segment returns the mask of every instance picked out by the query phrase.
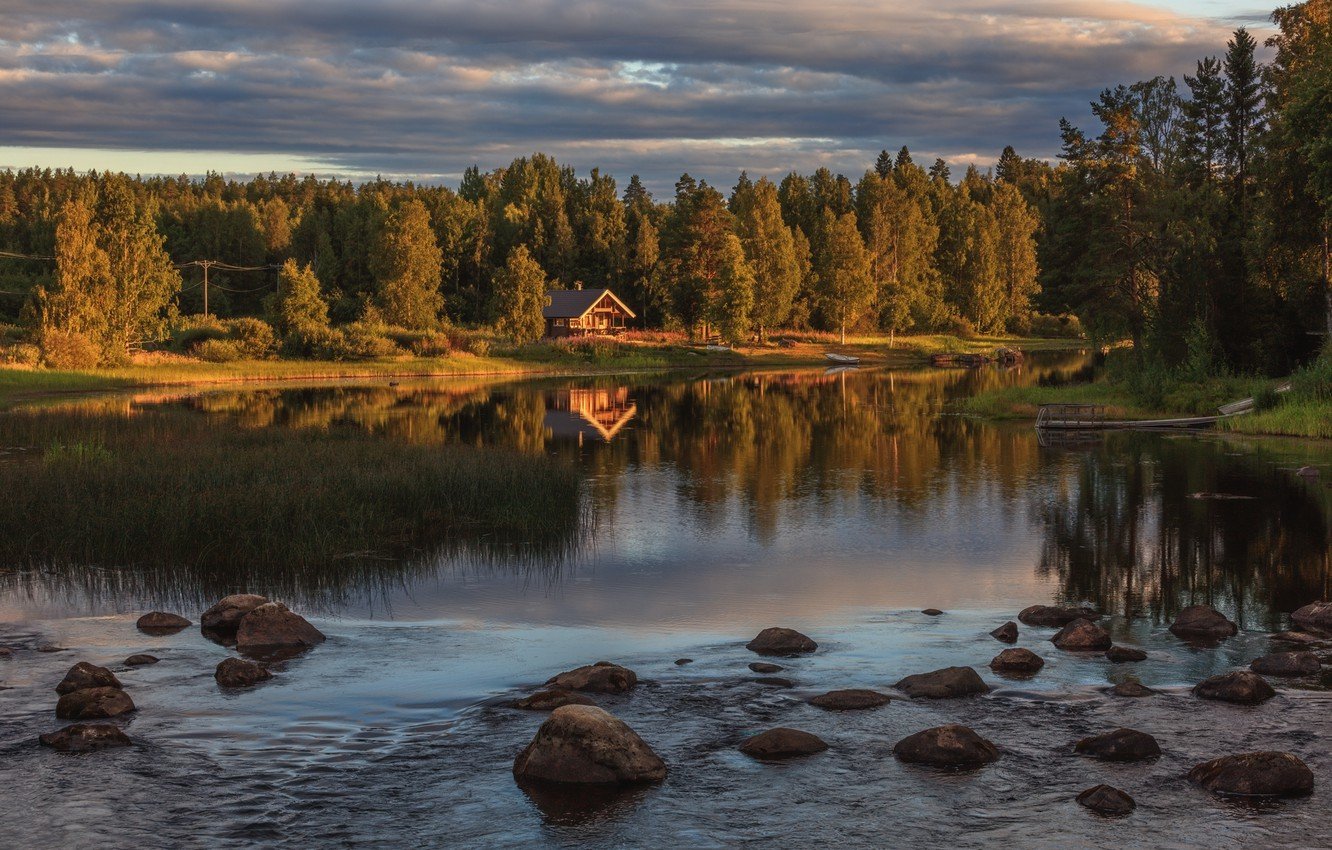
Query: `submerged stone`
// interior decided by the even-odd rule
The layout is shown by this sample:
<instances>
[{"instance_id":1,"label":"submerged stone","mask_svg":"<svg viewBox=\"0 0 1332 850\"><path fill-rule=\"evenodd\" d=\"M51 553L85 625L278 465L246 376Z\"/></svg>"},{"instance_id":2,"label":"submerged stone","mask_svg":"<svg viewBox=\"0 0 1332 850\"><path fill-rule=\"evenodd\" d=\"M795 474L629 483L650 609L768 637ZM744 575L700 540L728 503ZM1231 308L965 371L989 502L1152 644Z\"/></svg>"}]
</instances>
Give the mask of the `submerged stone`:
<instances>
[{"instance_id":1,"label":"submerged stone","mask_svg":"<svg viewBox=\"0 0 1332 850\"><path fill-rule=\"evenodd\" d=\"M1293 754L1282 752L1264 751L1222 757L1197 765L1189 771L1187 778L1214 794L1268 797L1275 796L1296 796L1310 793L1314 785L1313 773L1304 762Z\"/></svg>"},{"instance_id":2,"label":"submerged stone","mask_svg":"<svg viewBox=\"0 0 1332 850\"><path fill-rule=\"evenodd\" d=\"M1140 649L1116 645L1112 645L1105 653L1106 658L1113 663L1118 663L1139 662L1147 659L1147 652Z\"/></svg>"},{"instance_id":3,"label":"submerged stone","mask_svg":"<svg viewBox=\"0 0 1332 850\"><path fill-rule=\"evenodd\" d=\"M828 750L828 745L821 738L808 732L789 728L779 727L754 735L742 743L739 748L742 753L758 759L775 760L805 756Z\"/></svg>"},{"instance_id":4,"label":"submerged stone","mask_svg":"<svg viewBox=\"0 0 1332 850\"><path fill-rule=\"evenodd\" d=\"M1132 681L1118 683L1110 689L1110 693L1116 696L1138 698L1154 695L1156 692L1138 682Z\"/></svg>"},{"instance_id":5,"label":"submerged stone","mask_svg":"<svg viewBox=\"0 0 1332 850\"><path fill-rule=\"evenodd\" d=\"M1027 625L1063 627L1076 620L1081 619L1092 621L1099 619L1101 615L1092 609L1084 607L1063 607L1043 605L1032 605L1020 612L1018 616L1019 621Z\"/></svg>"},{"instance_id":6,"label":"submerged stone","mask_svg":"<svg viewBox=\"0 0 1332 850\"><path fill-rule=\"evenodd\" d=\"M1250 671L1237 671L1211 677L1197 684L1192 691L1200 698L1242 704L1258 704L1275 696L1275 690L1259 675Z\"/></svg>"},{"instance_id":7,"label":"submerged stone","mask_svg":"<svg viewBox=\"0 0 1332 850\"><path fill-rule=\"evenodd\" d=\"M993 744L968 727L958 724L949 724L915 733L897 742L893 750L896 757L904 762L926 764L941 767L969 767L990 763L999 759L999 751Z\"/></svg>"},{"instance_id":8,"label":"submerged stone","mask_svg":"<svg viewBox=\"0 0 1332 850\"><path fill-rule=\"evenodd\" d=\"M779 665L763 662L754 662L747 665L751 671L762 674L773 674L783 671L785 668Z\"/></svg>"},{"instance_id":9,"label":"submerged stone","mask_svg":"<svg viewBox=\"0 0 1332 850\"><path fill-rule=\"evenodd\" d=\"M1250 669L1259 674L1286 677L1307 676L1321 672L1321 662L1318 655L1309 651L1276 652L1251 661Z\"/></svg>"},{"instance_id":10,"label":"submerged stone","mask_svg":"<svg viewBox=\"0 0 1332 850\"><path fill-rule=\"evenodd\" d=\"M938 616L944 613L942 610L935 608L922 609L921 613L928 616Z\"/></svg>"},{"instance_id":11,"label":"submerged stone","mask_svg":"<svg viewBox=\"0 0 1332 850\"><path fill-rule=\"evenodd\" d=\"M272 673L258 664L236 658L227 658L218 664L215 670L215 680L219 686L226 688L240 688L249 687L273 678Z\"/></svg>"},{"instance_id":12,"label":"submerged stone","mask_svg":"<svg viewBox=\"0 0 1332 850\"><path fill-rule=\"evenodd\" d=\"M94 687L67 693L59 698L56 709L56 716L61 719L79 720L109 718L137 710L132 700L123 690L116 687Z\"/></svg>"},{"instance_id":13,"label":"submerged stone","mask_svg":"<svg viewBox=\"0 0 1332 850\"><path fill-rule=\"evenodd\" d=\"M111 724L72 724L57 731L40 735L39 744L63 752L80 753L118 747L130 746L132 742L120 728Z\"/></svg>"},{"instance_id":14,"label":"submerged stone","mask_svg":"<svg viewBox=\"0 0 1332 850\"><path fill-rule=\"evenodd\" d=\"M972 667L955 666L925 673L908 676L896 683L895 687L913 698L951 698L988 693L990 689Z\"/></svg>"},{"instance_id":15,"label":"submerged stone","mask_svg":"<svg viewBox=\"0 0 1332 850\"><path fill-rule=\"evenodd\" d=\"M817 648L817 643L805 635L792 629L779 627L771 627L763 630L747 644L746 648L761 655L790 655L814 652Z\"/></svg>"},{"instance_id":16,"label":"submerged stone","mask_svg":"<svg viewBox=\"0 0 1332 850\"><path fill-rule=\"evenodd\" d=\"M1108 761L1126 762L1143 760L1160 756L1161 750L1155 738L1150 734L1127 728L1120 728L1109 732L1081 739L1076 743L1074 748L1077 753Z\"/></svg>"},{"instance_id":17,"label":"submerged stone","mask_svg":"<svg viewBox=\"0 0 1332 850\"><path fill-rule=\"evenodd\" d=\"M552 688L537 692L527 697L517 700L512 704L516 708L525 710L550 711L565 705L596 705L595 701L583 694L563 689Z\"/></svg>"},{"instance_id":18,"label":"submerged stone","mask_svg":"<svg viewBox=\"0 0 1332 850\"><path fill-rule=\"evenodd\" d=\"M633 670L605 661L599 661L592 665L588 665L558 674L547 681L546 685L556 689L614 694L627 692L638 685L638 678Z\"/></svg>"},{"instance_id":19,"label":"submerged stone","mask_svg":"<svg viewBox=\"0 0 1332 850\"><path fill-rule=\"evenodd\" d=\"M542 725L531 742L515 759L513 770L515 778L565 784L617 784L661 781L667 774L666 764L628 725L596 706L568 705L557 708Z\"/></svg>"},{"instance_id":20,"label":"submerged stone","mask_svg":"<svg viewBox=\"0 0 1332 850\"><path fill-rule=\"evenodd\" d=\"M1089 809L1103 815L1116 816L1129 814L1135 809L1136 804L1132 797L1120 790L1109 785L1102 784L1086 789L1077 796L1076 802Z\"/></svg>"},{"instance_id":21,"label":"submerged stone","mask_svg":"<svg viewBox=\"0 0 1332 850\"><path fill-rule=\"evenodd\" d=\"M823 709L839 711L852 710L862 710L880 707L887 704L891 701L889 696L870 689L844 689L831 691L808 699L809 704Z\"/></svg>"},{"instance_id":22,"label":"submerged stone","mask_svg":"<svg viewBox=\"0 0 1332 850\"><path fill-rule=\"evenodd\" d=\"M1238 630L1237 626L1213 607L1204 604L1187 607L1181 610L1169 629L1173 633L1182 638L1198 640L1219 640L1236 634Z\"/></svg>"},{"instance_id":23,"label":"submerged stone","mask_svg":"<svg viewBox=\"0 0 1332 850\"><path fill-rule=\"evenodd\" d=\"M1057 648L1067 651L1107 651L1112 645L1111 637L1105 629L1085 619L1077 619L1062 628L1051 640Z\"/></svg>"},{"instance_id":24,"label":"submerged stone","mask_svg":"<svg viewBox=\"0 0 1332 850\"><path fill-rule=\"evenodd\" d=\"M128 666L144 666L158 663L161 659L149 654L134 654L125 659L124 664Z\"/></svg>"},{"instance_id":25,"label":"submerged stone","mask_svg":"<svg viewBox=\"0 0 1332 850\"><path fill-rule=\"evenodd\" d=\"M1332 633L1332 602L1315 602L1300 608L1291 614L1291 620L1302 629L1328 633Z\"/></svg>"},{"instance_id":26,"label":"submerged stone","mask_svg":"<svg viewBox=\"0 0 1332 850\"><path fill-rule=\"evenodd\" d=\"M151 634L168 634L177 632L191 626L191 621L177 614L166 612L155 611L142 615L136 622L136 626L139 630Z\"/></svg>"}]
</instances>

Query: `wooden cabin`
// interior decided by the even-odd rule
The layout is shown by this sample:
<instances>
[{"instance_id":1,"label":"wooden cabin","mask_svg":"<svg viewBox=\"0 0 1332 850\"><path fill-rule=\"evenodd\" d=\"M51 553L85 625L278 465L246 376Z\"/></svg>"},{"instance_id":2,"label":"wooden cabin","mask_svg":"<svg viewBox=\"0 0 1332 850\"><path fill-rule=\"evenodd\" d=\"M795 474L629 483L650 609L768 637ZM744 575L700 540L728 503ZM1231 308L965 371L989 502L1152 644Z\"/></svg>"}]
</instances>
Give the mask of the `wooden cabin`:
<instances>
[{"instance_id":1,"label":"wooden cabin","mask_svg":"<svg viewBox=\"0 0 1332 850\"><path fill-rule=\"evenodd\" d=\"M547 337L555 338L594 335L617 335L625 330L628 321L637 317L610 289L551 290L546 292L547 304L543 309Z\"/></svg>"}]
</instances>

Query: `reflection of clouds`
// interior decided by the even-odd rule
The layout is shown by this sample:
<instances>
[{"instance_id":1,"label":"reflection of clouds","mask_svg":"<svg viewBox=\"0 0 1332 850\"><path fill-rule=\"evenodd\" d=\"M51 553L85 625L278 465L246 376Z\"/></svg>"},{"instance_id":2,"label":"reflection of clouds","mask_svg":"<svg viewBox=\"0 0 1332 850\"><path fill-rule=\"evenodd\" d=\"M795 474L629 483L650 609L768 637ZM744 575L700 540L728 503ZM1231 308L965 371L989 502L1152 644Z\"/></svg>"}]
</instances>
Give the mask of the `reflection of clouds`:
<instances>
[{"instance_id":1,"label":"reflection of clouds","mask_svg":"<svg viewBox=\"0 0 1332 850\"><path fill-rule=\"evenodd\" d=\"M102 3L18 0L7 5L5 38L0 41L0 144L303 154L360 173L457 176L470 163L497 166L536 147L585 168L595 164L612 173L642 172L658 190L668 187L683 167L728 186L740 167L768 175L825 165L857 175L881 148L910 142L920 156L988 163L1008 141L1028 155L1053 155L1059 115L1082 119L1088 98L1106 84L1191 70L1194 59L1221 50L1233 22L1190 17L1134 4L1053 0L1024 4L979 0L948 0L927 6L862 2L716 3L520 0L489 4L405 0L377 3L223 0Z\"/></svg>"}]
</instances>

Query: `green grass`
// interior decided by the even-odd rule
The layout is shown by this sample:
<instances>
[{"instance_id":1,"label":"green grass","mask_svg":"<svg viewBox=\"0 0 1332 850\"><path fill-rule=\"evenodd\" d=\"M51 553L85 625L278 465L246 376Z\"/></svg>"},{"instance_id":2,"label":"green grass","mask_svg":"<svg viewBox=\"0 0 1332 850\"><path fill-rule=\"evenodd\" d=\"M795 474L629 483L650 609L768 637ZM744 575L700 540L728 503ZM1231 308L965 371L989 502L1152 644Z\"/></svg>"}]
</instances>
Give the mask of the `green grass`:
<instances>
[{"instance_id":1,"label":"green grass","mask_svg":"<svg viewBox=\"0 0 1332 850\"><path fill-rule=\"evenodd\" d=\"M1282 400L1277 408L1230 419L1225 424L1226 429L1238 433L1276 435L1332 439L1332 401L1315 399Z\"/></svg>"}]
</instances>

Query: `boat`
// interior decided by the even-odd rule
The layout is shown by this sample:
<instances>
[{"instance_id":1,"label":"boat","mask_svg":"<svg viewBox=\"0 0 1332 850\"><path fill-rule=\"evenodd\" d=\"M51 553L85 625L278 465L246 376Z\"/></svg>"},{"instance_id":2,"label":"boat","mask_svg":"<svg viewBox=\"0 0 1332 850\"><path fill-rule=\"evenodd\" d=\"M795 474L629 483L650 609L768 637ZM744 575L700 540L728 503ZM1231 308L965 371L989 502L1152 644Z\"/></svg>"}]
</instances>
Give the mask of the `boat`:
<instances>
[{"instance_id":1,"label":"boat","mask_svg":"<svg viewBox=\"0 0 1332 850\"><path fill-rule=\"evenodd\" d=\"M848 366L857 365L861 362L859 357L832 352L825 352L825 358L829 361L837 365Z\"/></svg>"},{"instance_id":2,"label":"boat","mask_svg":"<svg viewBox=\"0 0 1332 850\"><path fill-rule=\"evenodd\" d=\"M712 352L732 352L733 350L730 346L717 344L707 344L705 347L706 350Z\"/></svg>"}]
</instances>

